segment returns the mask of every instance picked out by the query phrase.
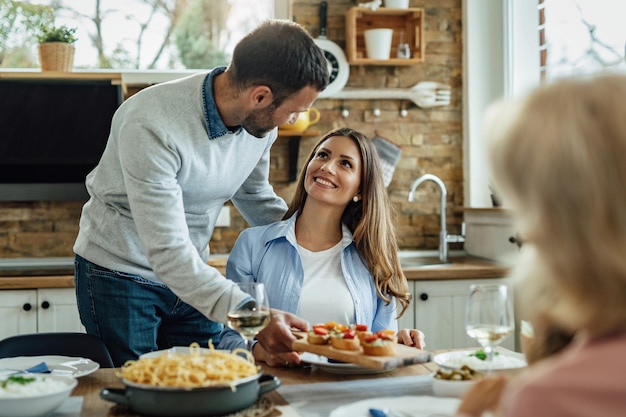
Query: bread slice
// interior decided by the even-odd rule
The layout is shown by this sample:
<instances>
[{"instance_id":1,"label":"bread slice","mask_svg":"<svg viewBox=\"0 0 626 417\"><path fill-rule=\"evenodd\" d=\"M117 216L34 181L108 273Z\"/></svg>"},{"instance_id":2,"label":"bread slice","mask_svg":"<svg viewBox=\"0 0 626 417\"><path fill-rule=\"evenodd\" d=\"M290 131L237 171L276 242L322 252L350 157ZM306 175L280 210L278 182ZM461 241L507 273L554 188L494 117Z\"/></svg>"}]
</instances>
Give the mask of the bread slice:
<instances>
[{"instance_id":1,"label":"bread slice","mask_svg":"<svg viewBox=\"0 0 626 417\"><path fill-rule=\"evenodd\" d=\"M360 349L360 341L356 334L355 330L351 329L347 329L340 332L332 332L330 336L330 340L331 346L337 349L344 350L356 351Z\"/></svg>"},{"instance_id":2,"label":"bread slice","mask_svg":"<svg viewBox=\"0 0 626 417\"><path fill-rule=\"evenodd\" d=\"M323 326L313 326L313 328L307 332L307 340L310 344L319 345L323 345L328 344L329 340L329 333L327 329Z\"/></svg>"},{"instance_id":3,"label":"bread slice","mask_svg":"<svg viewBox=\"0 0 626 417\"><path fill-rule=\"evenodd\" d=\"M395 356L396 354L397 337L395 336L395 332L385 329L365 338L362 342L363 351L365 355L376 356Z\"/></svg>"},{"instance_id":4,"label":"bread slice","mask_svg":"<svg viewBox=\"0 0 626 417\"><path fill-rule=\"evenodd\" d=\"M396 343L389 341L383 341L379 344L375 343L369 343L365 342L361 345L363 349L364 355L375 356L396 356Z\"/></svg>"}]
</instances>

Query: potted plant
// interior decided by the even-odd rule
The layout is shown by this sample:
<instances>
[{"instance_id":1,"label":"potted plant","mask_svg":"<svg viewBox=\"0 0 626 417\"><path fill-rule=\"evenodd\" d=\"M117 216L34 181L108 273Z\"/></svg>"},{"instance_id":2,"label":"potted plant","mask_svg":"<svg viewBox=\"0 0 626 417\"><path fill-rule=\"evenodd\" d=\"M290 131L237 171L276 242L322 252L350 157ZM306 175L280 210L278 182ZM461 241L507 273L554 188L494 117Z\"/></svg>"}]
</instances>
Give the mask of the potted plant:
<instances>
[{"instance_id":1,"label":"potted plant","mask_svg":"<svg viewBox=\"0 0 626 417\"><path fill-rule=\"evenodd\" d=\"M50 25L45 25L40 27L40 33L36 36L39 43L39 55L42 71L55 71L68 72L72 71L75 48L73 44L77 41L75 34L77 28L69 28L65 25L60 26Z\"/></svg>"}]
</instances>

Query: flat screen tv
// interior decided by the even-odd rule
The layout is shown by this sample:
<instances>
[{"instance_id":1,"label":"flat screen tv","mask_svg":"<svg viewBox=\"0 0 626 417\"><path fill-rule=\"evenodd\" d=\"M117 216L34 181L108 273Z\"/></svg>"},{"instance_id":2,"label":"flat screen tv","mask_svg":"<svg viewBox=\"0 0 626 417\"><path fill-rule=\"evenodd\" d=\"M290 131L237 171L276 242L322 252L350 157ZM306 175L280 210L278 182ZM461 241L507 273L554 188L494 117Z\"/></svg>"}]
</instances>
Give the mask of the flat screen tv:
<instances>
[{"instance_id":1,"label":"flat screen tv","mask_svg":"<svg viewBox=\"0 0 626 417\"><path fill-rule=\"evenodd\" d=\"M113 114L123 100L122 86L107 79L102 80L25 78L21 79L0 79L0 201L37 201L86 200L88 196L84 185L85 177L98 162L106 144Z\"/></svg>"}]
</instances>

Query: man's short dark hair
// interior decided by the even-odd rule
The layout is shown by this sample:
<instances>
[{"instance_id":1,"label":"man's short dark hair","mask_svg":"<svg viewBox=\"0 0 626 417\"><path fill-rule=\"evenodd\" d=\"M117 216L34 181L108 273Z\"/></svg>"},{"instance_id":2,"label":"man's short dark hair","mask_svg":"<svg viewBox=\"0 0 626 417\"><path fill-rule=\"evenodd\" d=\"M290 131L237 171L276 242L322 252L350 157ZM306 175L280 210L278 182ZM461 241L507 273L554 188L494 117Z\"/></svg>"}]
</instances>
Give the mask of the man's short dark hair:
<instances>
[{"instance_id":1,"label":"man's short dark hair","mask_svg":"<svg viewBox=\"0 0 626 417\"><path fill-rule=\"evenodd\" d=\"M273 104L279 106L284 99L307 86L311 86L320 91L324 90L329 82L328 65L324 54L307 31L299 24L286 20L267 20L247 35L236 45L228 71L234 84L242 90L254 85L265 85L271 88L274 97Z\"/></svg>"}]
</instances>

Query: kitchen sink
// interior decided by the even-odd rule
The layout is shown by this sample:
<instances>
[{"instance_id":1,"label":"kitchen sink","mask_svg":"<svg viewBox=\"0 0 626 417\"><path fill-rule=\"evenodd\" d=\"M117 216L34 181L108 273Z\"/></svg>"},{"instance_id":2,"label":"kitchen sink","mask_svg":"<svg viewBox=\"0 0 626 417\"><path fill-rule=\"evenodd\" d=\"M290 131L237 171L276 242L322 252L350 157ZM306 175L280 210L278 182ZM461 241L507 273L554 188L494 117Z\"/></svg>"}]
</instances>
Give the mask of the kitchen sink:
<instances>
[{"instance_id":1,"label":"kitchen sink","mask_svg":"<svg viewBox=\"0 0 626 417\"><path fill-rule=\"evenodd\" d=\"M453 251L449 254L448 261L445 262L440 260L437 251L399 251L398 254L402 268L412 268L429 269L445 267L453 264L454 262L452 258L455 256L464 256L464 251Z\"/></svg>"},{"instance_id":2,"label":"kitchen sink","mask_svg":"<svg viewBox=\"0 0 626 417\"><path fill-rule=\"evenodd\" d=\"M444 267L452 264L453 262L449 260L445 262L440 260L438 256L430 257L421 257L410 257L400 258L401 266L404 268L433 268Z\"/></svg>"}]
</instances>

